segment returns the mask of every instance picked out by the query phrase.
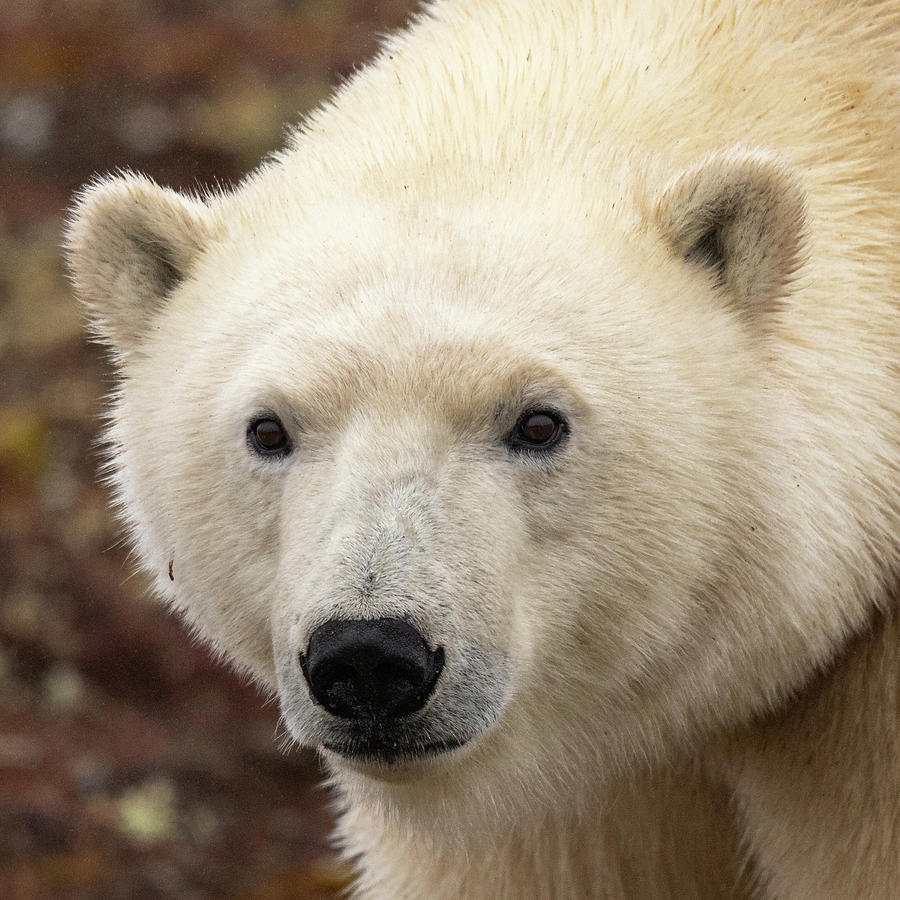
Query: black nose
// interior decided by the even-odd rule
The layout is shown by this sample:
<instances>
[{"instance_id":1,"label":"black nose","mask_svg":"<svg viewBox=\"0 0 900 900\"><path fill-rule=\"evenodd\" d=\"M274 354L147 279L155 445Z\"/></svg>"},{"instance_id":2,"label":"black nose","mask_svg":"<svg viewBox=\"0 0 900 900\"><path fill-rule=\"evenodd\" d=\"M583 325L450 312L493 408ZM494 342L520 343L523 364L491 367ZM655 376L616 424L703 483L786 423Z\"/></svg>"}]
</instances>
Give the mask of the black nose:
<instances>
[{"instance_id":1,"label":"black nose","mask_svg":"<svg viewBox=\"0 0 900 900\"><path fill-rule=\"evenodd\" d=\"M332 714L349 719L385 719L408 715L420 709L432 693L445 661L442 647L431 651L420 633L405 621L389 618L372 620L330 620L312 632L306 654L300 654L300 664L314 699Z\"/></svg>"}]
</instances>

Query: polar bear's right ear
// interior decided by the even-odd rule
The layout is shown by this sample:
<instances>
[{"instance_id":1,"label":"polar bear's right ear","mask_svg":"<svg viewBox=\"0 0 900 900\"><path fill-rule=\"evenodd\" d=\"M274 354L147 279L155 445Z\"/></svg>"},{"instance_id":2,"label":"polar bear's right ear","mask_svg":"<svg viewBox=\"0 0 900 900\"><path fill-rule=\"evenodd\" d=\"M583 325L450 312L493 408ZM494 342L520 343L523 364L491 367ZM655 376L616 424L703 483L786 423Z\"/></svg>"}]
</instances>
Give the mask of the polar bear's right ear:
<instances>
[{"instance_id":1,"label":"polar bear's right ear","mask_svg":"<svg viewBox=\"0 0 900 900\"><path fill-rule=\"evenodd\" d=\"M210 211L202 202L161 187L148 178L126 173L96 182L85 189L77 198L68 218L64 239L68 264L76 291L86 306L92 327L98 336L111 347L119 360L125 360L140 341L152 318L175 288L185 279L209 237L211 229Z\"/></svg>"},{"instance_id":2,"label":"polar bear's right ear","mask_svg":"<svg viewBox=\"0 0 900 900\"><path fill-rule=\"evenodd\" d=\"M784 296L794 273L802 262L806 219L805 193L796 174L780 159L766 150L733 147L711 153L692 167L676 175L658 196L652 215L655 225L674 253L693 265L708 272L733 306L749 321L759 322Z\"/></svg>"}]
</instances>

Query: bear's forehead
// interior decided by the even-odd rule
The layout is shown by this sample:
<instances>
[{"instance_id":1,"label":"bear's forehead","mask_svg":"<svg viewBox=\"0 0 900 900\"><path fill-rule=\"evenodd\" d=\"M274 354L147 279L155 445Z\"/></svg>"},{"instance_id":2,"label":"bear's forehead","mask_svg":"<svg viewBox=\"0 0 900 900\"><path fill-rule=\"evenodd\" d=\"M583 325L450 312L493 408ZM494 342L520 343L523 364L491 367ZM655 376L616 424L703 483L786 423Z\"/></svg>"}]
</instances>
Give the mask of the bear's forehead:
<instances>
[{"instance_id":1,"label":"bear's forehead","mask_svg":"<svg viewBox=\"0 0 900 900\"><path fill-rule=\"evenodd\" d=\"M289 303L302 312L304 297L315 312L343 306L417 307L424 304L463 305L477 316L477 306L524 308L530 316L539 316L548 303L577 300L577 294L602 282L610 292L642 270L640 251L628 248L635 235L619 221L609 223L608 214L577 217L571 204L514 197L469 199L461 194L427 198L406 192L394 202L358 195L353 200L308 202L303 197L282 199L283 191L273 200L235 205L228 229L210 250L203 283L222 285L224 272L239 294L230 302L233 308L240 305L241 295L258 298L263 310L269 302ZM549 321L558 321L558 313L547 309ZM576 271L584 284L570 284ZM541 298L528 309L529 297Z\"/></svg>"}]
</instances>

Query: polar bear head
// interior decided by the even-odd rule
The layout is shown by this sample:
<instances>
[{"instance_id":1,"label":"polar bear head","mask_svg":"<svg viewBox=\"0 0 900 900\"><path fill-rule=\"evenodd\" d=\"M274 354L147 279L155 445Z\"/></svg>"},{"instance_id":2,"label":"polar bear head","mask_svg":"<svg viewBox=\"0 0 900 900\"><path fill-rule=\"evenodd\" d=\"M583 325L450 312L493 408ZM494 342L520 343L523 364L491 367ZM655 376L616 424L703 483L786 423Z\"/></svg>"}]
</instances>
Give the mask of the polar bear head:
<instances>
[{"instance_id":1,"label":"polar bear head","mask_svg":"<svg viewBox=\"0 0 900 900\"><path fill-rule=\"evenodd\" d=\"M109 429L110 463L120 507L160 594L218 649L277 693L291 735L320 750L350 789L397 798L427 782L436 795L511 810L525 793L552 801L584 780L574 774L616 770L704 728L747 715L808 670L815 655L779 599L787 558L784 406L770 365L780 305L803 255L804 191L789 168L766 152L730 148L683 167L655 165L611 198L585 197L583 184L561 172L552 189L469 196L464 186L313 191L290 167L275 166L230 195L191 199L130 174L101 181L82 193L66 237L74 280L97 334L111 348L120 376Z\"/></svg>"}]
</instances>

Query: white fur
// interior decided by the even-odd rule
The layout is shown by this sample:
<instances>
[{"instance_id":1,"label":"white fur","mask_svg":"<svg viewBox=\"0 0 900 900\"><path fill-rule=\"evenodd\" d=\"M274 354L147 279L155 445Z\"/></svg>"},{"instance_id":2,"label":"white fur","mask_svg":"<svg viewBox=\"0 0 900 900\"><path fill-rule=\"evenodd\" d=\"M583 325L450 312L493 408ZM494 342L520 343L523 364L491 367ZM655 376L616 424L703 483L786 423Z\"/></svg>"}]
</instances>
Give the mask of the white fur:
<instances>
[{"instance_id":1,"label":"white fur","mask_svg":"<svg viewBox=\"0 0 900 900\"><path fill-rule=\"evenodd\" d=\"M296 132L289 147L229 195L189 201L130 175L95 184L81 196L67 235L74 280L122 370L110 431L112 473L136 546L164 596L215 646L278 693L287 726L298 741L318 746L335 725L310 699L295 658L316 625L334 616L402 615L448 652L446 670L418 725L424 737L462 735L467 746L435 759L382 768L325 756L344 807L339 837L360 868L360 898L684 897L891 898L900 879L899 642L893 579L900 565L900 131L897 112L900 19L895 2L730 2L726 0L448 0L434 5ZM541 459L511 455L503 440L524 408L550 404L566 414L572 431L558 453ZM244 432L257 412L277 413L293 435L297 451L280 462L253 457Z\"/></svg>"}]
</instances>

